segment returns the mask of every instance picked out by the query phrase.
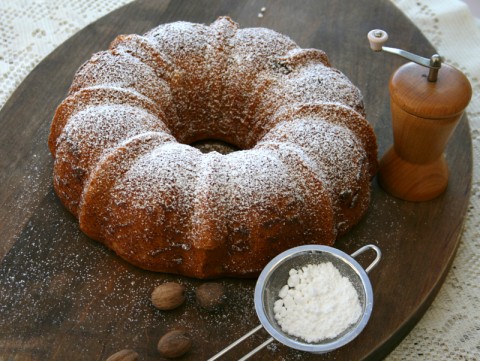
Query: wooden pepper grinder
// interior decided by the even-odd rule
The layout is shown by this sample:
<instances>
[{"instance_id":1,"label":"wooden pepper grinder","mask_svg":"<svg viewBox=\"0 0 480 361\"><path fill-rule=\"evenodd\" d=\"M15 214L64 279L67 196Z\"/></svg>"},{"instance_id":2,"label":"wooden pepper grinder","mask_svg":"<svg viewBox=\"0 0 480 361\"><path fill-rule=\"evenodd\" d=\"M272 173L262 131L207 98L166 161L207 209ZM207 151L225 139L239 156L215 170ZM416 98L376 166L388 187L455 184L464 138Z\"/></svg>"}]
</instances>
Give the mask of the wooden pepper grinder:
<instances>
[{"instance_id":1,"label":"wooden pepper grinder","mask_svg":"<svg viewBox=\"0 0 480 361\"><path fill-rule=\"evenodd\" d=\"M394 144L385 154L380 161L379 176L380 185L389 193L399 198L410 201L424 201L432 199L444 192L448 183L448 170L444 152L447 143L471 98L472 90L470 83L464 74L450 65L442 64L440 56L436 54L429 59L398 49L383 46L389 37L384 30L372 30L367 34L373 51L384 51L401 56L411 61L397 69L392 76L389 83Z\"/></svg>"}]
</instances>

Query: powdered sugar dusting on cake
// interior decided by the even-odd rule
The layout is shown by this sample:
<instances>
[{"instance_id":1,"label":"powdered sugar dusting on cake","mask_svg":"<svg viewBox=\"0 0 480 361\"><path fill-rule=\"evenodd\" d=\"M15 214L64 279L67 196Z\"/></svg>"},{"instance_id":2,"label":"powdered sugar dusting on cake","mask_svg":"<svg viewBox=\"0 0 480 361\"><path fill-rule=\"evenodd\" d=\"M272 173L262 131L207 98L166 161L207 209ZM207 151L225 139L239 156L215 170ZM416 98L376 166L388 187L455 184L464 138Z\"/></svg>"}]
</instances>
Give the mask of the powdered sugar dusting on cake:
<instances>
[{"instance_id":1,"label":"powdered sugar dusting on cake","mask_svg":"<svg viewBox=\"0 0 480 361\"><path fill-rule=\"evenodd\" d=\"M369 169L369 164L366 153L356 135L346 128L314 118L306 118L288 122L282 122L272 129L257 146L258 148L269 147L273 143L296 144L312 162L316 173L320 173L326 188L330 193L333 204L336 209L336 224L338 231L342 233L354 224L349 213L344 211L359 207L364 208L368 205L370 197L370 189L363 186L368 183L370 178Z\"/></svg>"},{"instance_id":2,"label":"powdered sugar dusting on cake","mask_svg":"<svg viewBox=\"0 0 480 361\"><path fill-rule=\"evenodd\" d=\"M328 183L332 188L340 192L348 190L360 180L360 175L359 170L366 166L366 159L365 152L360 145L358 140L354 134L343 127L316 119L299 119L294 122L283 122L279 124L269 132L265 138L256 146L260 148L270 141L277 142L293 143L301 147L305 153L324 174L324 181Z\"/></svg>"},{"instance_id":3,"label":"powdered sugar dusting on cake","mask_svg":"<svg viewBox=\"0 0 480 361\"><path fill-rule=\"evenodd\" d=\"M295 194L291 186L291 178L284 166L272 154L253 149L249 151L240 151L221 157L223 161L220 165L221 173L215 174L216 182L214 191L218 192L219 197L218 201L223 207L246 212L254 205L258 205L261 207L270 207L272 200L280 194L286 197L295 197L300 195Z\"/></svg>"},{"instance_id":4,"label":"powdered sugar dusting on cake","mask_svg":"<svg viewBox=\"0 0 480 361\"><path fill-rule=\"evenodd\" d=\"M362 115L364 111L360 93L343 74L330 66L325 53L314 49L302 49L287 37L265 28L238 29L238 25L228 18L221 18L210 26L181 22L162 25L141 36L119 36L107 51L96 54L78 71L56 128L52 132L57 132L56 189L63 202L73 210L80 204L83 192L82 229L93 237L103 241L123 257L145 268L202 277L256 274L276 253L303 242L331 244L337 234L349 229L365 211L369 196L369 184L376 155L376 147L366 149L366 144L376 140ZM188 144L208 138L222 140L242 150L224 155L214 152L204 154ZM335 105L353 112L354 126L334 119L347 113L315 109L323 104ZM123 106L114 93L103 98L94 94L108 93L117 88L129 102ZM310 107L302 116L301 108ZM83 191L88 179L88 191Z\"/></svg>"},{"instance_id":5,"label":"powdered sugar dusting on cake","mask_svg":"<svg viewBox=\"0 0 480 361\"><path fill-rule=\"evenodd\" d=\"M88 107L72 116L64 129L64 131L59 139L60 143L64 142L76 147L77 151L101 151L123 140L144 132L153 131L159 131L168 132L166 126L156 117L143 109L126 105L110 104L95 106Z\"/></svg>"},{"instance_id":6,"label":"powdered sugar dusting on cake","mask_svg":"<svg viewBox=\"0 0 480 361\"><path fill-rule=\"evenodd\" d=\"M151 38L134 34L129 35L119 35L110 45L110 49L113 54L118 54L125 53L137 58L143 63L151 67L152 70L156 73L159 78L169 81L175 70L174 65L171 61L166 58L166 56L159 52Z\"/></svg>"},{"instance_id":7,"label":"powdered sugar dusting on cake","mask_svg":"<svg viewBox=\"0 0 480 361\"><path fill-rule=\"evenodd\" d=\"M68 185L68 208L76 215L85 183L92 169L103 154L107 153L114 147L124 140L139 134L150 131L160 131L168 133L168 129L158 118L141 108L116 104L109 104L97 106L91 106L73 114L70 118L57 142L54 184L59 193L64 191L63 185Z\"/></svg>"},{"instance_id":8,"label":"powdered sugar dusting on cake","mask_svg":"<svg viewBox=\"0 0 480 361\"><path fill-rule=\"evenodd\" d=\"M137 159L131 167L117 183L113 191L121 198L128 200L132 207L139 208L154 207L162 207L167 210L172 209L179 210L187 208L192 203L192 199L195 175L197 170L197 163L200 152L194 148L177 143L166 143Z\"/></svg>"},{"instance_id":9,"label":"powdered sugar dusting on cake","mask_svg":"<svg viewBox=\"0 0 480 361\"><path fill-rule=\"evenodd\" d=\"M261 150L241 151L224 155L214 152L203 154L195 148L176 143L166 143L137 159L123 177L117 183L114 190L118 198L128 200L131 206L136 208L161 207L165 209L188 208L194 206L195 199L211 197L214 201L208 209L209 215L226 221L230 217L235 217L239 221L238 212L247 214L253 207L270 208L273 199L278 199L280 193L285 198L290 197L290 202L302 201L302 197L292 184L291 176L285 167L272 152L266 152Z\"/></svg>"},{"instance_id":10,"label":"powdered sugar dusting on cake","mask_svg":"<svg viewBox=\"0 0 480 361\"><path fill-rule=\"evenodd\" d=\"M104 51L96 54L77 71L70 89L70 95L82 88L101 85L107 87L118 87L126 89L131 89L143 95L166 108L170 107L172 100L170 90L165 81L159 78L151 68L136 58L127 54L119 54L115 55L108 51Z\"/></svg>"},{"instance_id":11,"label":"powdered sugar dusting on cake","mask_svg":"<svg viewBox=\"0 0 480 361\"><path fill-rule=\"evenodd\" d=\"M236 136L230 141L241 148L246 149L253 147L258 139L252 133L252 125L263 123L264 116L259 110L263 94L271 85L274 80L272 69L278 56L283 56L293 49L299 48L292 40L271 30L262 28L238 29L235 37L231 38L228 44L231 49L230 56L226 59L228 71L222 80L225 85L225 93L223 97L224 106L223 111L226 122L224 126L225 129L236 129ZM275 103L269 102L270 107Z\"/></svg>"}]
</instances>

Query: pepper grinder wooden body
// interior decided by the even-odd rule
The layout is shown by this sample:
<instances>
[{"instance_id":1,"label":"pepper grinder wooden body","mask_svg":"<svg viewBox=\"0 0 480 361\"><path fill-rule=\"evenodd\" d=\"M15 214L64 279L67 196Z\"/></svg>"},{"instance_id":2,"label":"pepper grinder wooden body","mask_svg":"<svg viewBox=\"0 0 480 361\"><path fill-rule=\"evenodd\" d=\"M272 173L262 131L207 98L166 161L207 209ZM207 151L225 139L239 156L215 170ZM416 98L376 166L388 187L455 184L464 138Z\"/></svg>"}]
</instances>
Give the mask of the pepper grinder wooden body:
<instances>
[{"instance_id":1,"label":"pepper grinder wooden body","mask_svg":"<svg viewBox=\"0 0 480 361\"><path fill-rule=\"evenodd\" d=\"M471 85L463 73L451 66L443 64L436 81L428 81L428 68L412 62L401 66L392 76L389 83L394 143L381 159L379 171L379 181L382 187L389 193L399 198L410 201L424 201L432 199L444 192L447 187L449 174L444 152L448 141L461 118L464 110L469 103L472 93Z\"/></svg>"}]
</instances>

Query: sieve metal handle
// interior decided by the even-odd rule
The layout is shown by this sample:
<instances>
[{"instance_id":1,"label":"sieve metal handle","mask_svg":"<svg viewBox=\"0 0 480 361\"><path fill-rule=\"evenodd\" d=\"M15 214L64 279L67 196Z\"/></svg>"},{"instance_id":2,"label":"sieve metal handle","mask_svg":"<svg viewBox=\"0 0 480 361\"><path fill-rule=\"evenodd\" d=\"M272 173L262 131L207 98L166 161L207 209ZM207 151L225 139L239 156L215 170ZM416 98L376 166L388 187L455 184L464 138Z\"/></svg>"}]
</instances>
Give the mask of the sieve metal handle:
<instances>
[{"instance_id":1,"label":"sieve metal handle","mask_svg":"<svg viewBox=\"0 0 480 361\"><path fill-rule=\"evenodd\" d=\"M218 359L237 345L264 327L260 324L255 328L250 331L240 338L215 355L211 358L206 361L213 361ZM262 349L269 344L274 341L274 337L271 337L268 339L263 343L242 357L239 361L243 361L246 360Z\"/></svg>"},{"instance_id":2,"label":"sieve metal handle","mask_svg":"<svg viewBox=\"0 0 480 361\"><path fill-rule=\"evenodd\" d=\"M365 270L366 273L368 273L380 262L381 258L381 250L376 246L372 244L370 244L362 247L350 255L353 258L371 249L375 251L376 253L376 257L373 261Z\"/></svg>"}]
</instances>

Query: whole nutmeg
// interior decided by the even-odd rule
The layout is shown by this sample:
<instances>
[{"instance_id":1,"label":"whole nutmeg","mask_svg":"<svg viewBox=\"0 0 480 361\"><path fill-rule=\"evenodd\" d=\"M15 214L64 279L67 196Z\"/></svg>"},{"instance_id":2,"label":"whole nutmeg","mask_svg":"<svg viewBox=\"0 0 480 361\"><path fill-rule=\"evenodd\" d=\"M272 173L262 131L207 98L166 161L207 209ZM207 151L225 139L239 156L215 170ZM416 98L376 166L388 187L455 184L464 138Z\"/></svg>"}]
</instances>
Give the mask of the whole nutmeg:
<instances>
[{"instance_id":1,"label":"whole nutmeg","mask_svg":"<svg viewBox=\"0 0 480 361\"><path fill-rule=\"evenodd\" d=\"M219 283L204 283L196 289L195 293L197 301L201 307L208 311L214 311L219 309L225 303L226 299L225 290L223 285Z\"/></svg>"},{"instance_id":2,"label":"whole nutmeg","mask_svg":"<svg viewBox=\"0 0 480 361\"><path fill-rule=\"evenodd\" d=\"M108 357L106 361L138 361L139 359L139 355L135 351L128 349L124 349Z\"/></svg>"},{"instance_id":3,"label":"whole nutmeg","mask_svg":"<svg viewBox=\"0 0 480 361\"><path fill-rule=\"evenodd\" d=\"M183 355L189 351L192 345L192 341L187 332L182 330L175 330L167 333L161 337L158 343L157 348L162 357L170 358L174 358L179 357Z\"/></svg>"},{"instance_id":4,"label":"whole nutmeg","mask_svg":"<svg viewBox=\"0 0 480 361\"><path fill-rule=\"evenodd\" d=\"M185 286L175 282L168 282L159 286L154 289L151 296L151 300L154 306L161 310L171 310L180 306L185 300Z\"/></svg>"}]
</instances>

